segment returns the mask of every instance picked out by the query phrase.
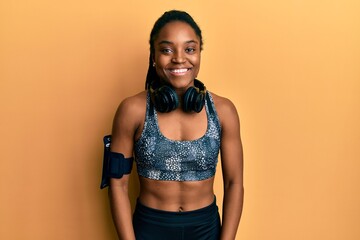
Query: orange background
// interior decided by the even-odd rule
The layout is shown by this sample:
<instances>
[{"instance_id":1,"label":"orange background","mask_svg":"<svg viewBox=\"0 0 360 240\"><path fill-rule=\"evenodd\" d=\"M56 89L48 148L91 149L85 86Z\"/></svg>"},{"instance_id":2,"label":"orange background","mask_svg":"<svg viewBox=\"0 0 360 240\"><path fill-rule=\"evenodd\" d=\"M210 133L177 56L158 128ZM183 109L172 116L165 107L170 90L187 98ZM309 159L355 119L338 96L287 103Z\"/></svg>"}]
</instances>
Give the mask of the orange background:
<instances>
[{"instance_id":1,"label":"orange background","mask_svg":"<svg viewBox=\"0 0 360 240\"><path fill-rule=\"evenodd\" d=\"M360 2L356 0L322 1L318 0L232 1L160 1L77 1L13 0L0 2L0 136L0 239L72 240L85 239L117 239L108 208L107 191L99 189L102 159L102 135L110 133L113 116L117 106L122 99L143 89L148 63L148 37L154 21L167 9L184 9L192 14L202 28L205 42L199 79L206 83L208 89L231 99L235 104L240 114L245 155L245 197L244 210L237 239L246 240L360 240L360 24ZM218 170L216 189L220 206L222 194L221 174ZM131 192L133 201L137 191L137 184L134 180Z\"/></svg>"}]
</instances>

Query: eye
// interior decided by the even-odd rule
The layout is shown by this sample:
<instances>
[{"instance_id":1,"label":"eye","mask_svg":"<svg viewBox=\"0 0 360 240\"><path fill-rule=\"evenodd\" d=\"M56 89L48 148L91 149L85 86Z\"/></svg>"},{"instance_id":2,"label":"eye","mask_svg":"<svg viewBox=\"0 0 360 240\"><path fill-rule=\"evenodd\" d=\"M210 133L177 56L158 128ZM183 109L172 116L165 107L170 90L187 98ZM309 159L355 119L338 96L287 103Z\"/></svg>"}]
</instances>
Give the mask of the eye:
<instances>
[{"instance_id":1,"label":"eye","mask_svg":"<svg viewBox=\"0 0 360 240\"><path fill-rule=\"evenodd\" d=\"M169 54L173 52L172 49L168 48L163 48L165 49L160 49L160 52L164 54Z\"/></svg>"},{"instance_id":2,"label":"eye","mask_svg":"<svg viewBox=\"0 0 360 240\"><path fill-rule=\"evenodd\" d=\"M192 53L196 51L196 49L192 47L189 47L185 49L185 52L190 53Z\"/></svg>"}]
</instances>

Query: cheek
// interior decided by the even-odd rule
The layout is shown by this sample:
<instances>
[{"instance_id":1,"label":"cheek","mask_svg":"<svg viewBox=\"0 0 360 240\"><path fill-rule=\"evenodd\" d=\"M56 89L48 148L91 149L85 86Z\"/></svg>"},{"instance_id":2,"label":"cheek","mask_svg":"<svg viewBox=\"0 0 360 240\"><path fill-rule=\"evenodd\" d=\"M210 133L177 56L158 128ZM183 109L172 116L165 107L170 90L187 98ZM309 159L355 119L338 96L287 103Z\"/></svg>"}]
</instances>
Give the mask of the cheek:
<instances>
[{"instance_id":1,"label":"cheek","mask_svg":"<svg viewBox=\"0 0 360 240\"><path fill-rule=\"evenodd\" d=\"M199 56L196 60L196 63L194 65L196 66L195 73L195 79L197 77L200 69L201 58L200 54Z\"/></svg>"},{"instance_id":2,"label":"cheek","mask_svg":"<svg viewBox=\"0 0 360 240\"><path fill-rule=\"evenodd\" d=\"M196 65L200 65L201 59L201 55L199 54L197 55L192 56L192 57L189 59L192 63Z\"/></svg>"},{"instance_id":3,"label":"cheek","mask_svg":"<svg viewBox=\"0 0 360 240\"><path fill-rule=\"evenodd\" d=\"M156 62L155 69L158 75L160 74L160 76L163 70L164 64L161 60L162 59L156 58L155 59L155 64Z\"/></svg>"},{"instance_id":4,"label":"cheek","mask_svg":"<svg viewBox=\"0 0 360 240\"><path fill-rule=\"evenodd\" d=\"M163 77L164 73L162 68L157 65L155 68L156 72L159 77Z\"/></svg>"},{"instance_id":5,"label":"cheek","mask_svg":"<svg viewBox=\"0 0 360 240\"><path fill-rule=\"evenodd\" d=\"M156 61L157 68L164 68L171 60L170 58L166 56L160 55L161 56L156 56L155 59L155 63Z\"/></svg>"},{"instance_id":6,"label":"cheek","mask_svg":"<svg viewBox=\"0 0 360 240\"><path fill-rule=\"evenodd\" d=\"M197 58L193 60L192 63L197 71L199 71L201 59L199 58Z\"/></svg>"}]
</instances>

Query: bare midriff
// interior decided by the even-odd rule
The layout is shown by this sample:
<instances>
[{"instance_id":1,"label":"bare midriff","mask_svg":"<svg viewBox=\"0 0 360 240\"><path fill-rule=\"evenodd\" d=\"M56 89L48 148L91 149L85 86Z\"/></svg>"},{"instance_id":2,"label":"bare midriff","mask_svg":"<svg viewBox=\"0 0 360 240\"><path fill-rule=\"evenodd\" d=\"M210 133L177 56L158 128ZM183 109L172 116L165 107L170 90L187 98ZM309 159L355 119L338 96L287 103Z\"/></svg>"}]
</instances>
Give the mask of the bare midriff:
<instances>
[{"instance_id":1,"label":"bare midriff","mask_svg":"<svg viewBox=\"0 0 360 240\"><path fill-rule=\"evenodd\" d=\"M213 189L214 177L205 180L197 181L164 181L154 180L142 177L139 177L141 186L139 200L142 204L148 207L160 210L176 212L190 211L202 208L210 205L214 200L214 194Z\"/></svg>"}]
</instances>

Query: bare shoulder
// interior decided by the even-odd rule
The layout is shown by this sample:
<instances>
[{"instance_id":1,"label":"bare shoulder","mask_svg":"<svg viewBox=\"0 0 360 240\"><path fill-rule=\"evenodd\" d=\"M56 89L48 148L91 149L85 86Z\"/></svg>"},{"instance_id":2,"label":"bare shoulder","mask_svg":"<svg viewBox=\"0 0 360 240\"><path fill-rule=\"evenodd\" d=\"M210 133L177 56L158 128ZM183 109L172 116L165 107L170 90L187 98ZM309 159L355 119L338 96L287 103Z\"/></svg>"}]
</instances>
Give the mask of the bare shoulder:
<instances>
[{"instance_id":1,"label":"bare shoulder","mask_svg":"<svg viewBox=\"0 0 360 240\"><path fill-rule=\"evenodd\" d=\"M222 125L230 119L236 120L237 118L238 120L238 114L235 106L231 100L227 98L220 96L212 92L211 91L211 95L214 101L215 107Z\"/></svg>"},{"instance_id":2,"label":"bare shoulder","mask_svg":"<svg viewBox=\"0 0 360 240\"><path fill-rule=\"evenodd\" d=\"M145 108L146 104L146 91L143 91L135 95L125 98L120 104L118 108L119 111L126 111L127 113L140 111L140 110Z\"/></svg>"},{"instance_id":3,"label":"bare shoulder","mask_svg":"<svg viewBox=\"0 0 360 240\"><path fill-rule=\"evenodd\" d=\"M125 98L120 104L116 112L114 120L114 127L119 124L128 126L131 125L137 125L141 122L145 115L146 108L146 104L147 92L143 91L135 95Z\"/></svg>"}]
</instances>

